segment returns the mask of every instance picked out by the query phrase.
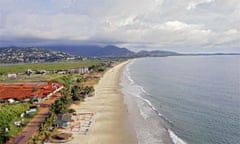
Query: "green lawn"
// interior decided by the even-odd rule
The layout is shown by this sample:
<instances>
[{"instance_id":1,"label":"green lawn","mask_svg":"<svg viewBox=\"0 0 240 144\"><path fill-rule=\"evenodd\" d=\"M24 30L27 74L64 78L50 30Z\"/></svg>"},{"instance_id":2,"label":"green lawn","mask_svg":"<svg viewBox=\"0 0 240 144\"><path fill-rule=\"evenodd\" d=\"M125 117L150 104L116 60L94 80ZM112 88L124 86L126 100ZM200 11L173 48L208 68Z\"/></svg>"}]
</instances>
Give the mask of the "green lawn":
<instances>
[{"instance_id":1,"label":"green lawn","mask_svg":"<svg viewBox=\"0 0 240 144\"><path fill-rule=\"evenodd\" d=\"M15 121L17 121L21 120L20 115L25 112L25 111L29 109L30 104L28 103L18 103L16 104L12 104L0 105L0 139L0 143L2 143L3 142L5 138L3 137L7 137L9 138L16 135L31 119L37 112L35 112L30 115L26 117L24 117L24 125L20 127L16 127L14 124ZM6 127L10 130L7 133L3 131Z\"/></svg>"},{"instance_id":2,"label":"green lawn","mask_svg":"<svg viewBox=\"0 0 240 144\"><path fill-rule=\"evenodd\" d=\"M88 67L94 65L96 65L100 63L100 61L94 60L85 60L87 61L83 61L65 62L60 62L44 63L26 64L18 64L14 65L0 66L0 74L15 73L22 73L26 71L27 69L36 70L45 70L49 71L64 70L73 68Z\"/></svg>"},{"instance_id":3,"label":"green lawn","mask_svg":"<svg viewBox=\"0 0 240 144\"><path fill-rule=\"evenodd\" d=\"M45 75L37 74L32 74L29 76L23 74L27 69L36 70L43 70L52 71L65 70L75 68L85 67L89 67L93 65L97 65L100 64L100 61L94 60L86 60L88 61L69 62L61 62L47 63L27 64L21 64L4 66L0 66L0 82L14 83L17 82L39 82L44 81L44 82L53 80L59 77L60 77L64 76L61 74L51 73L51 72ZM7 78L7 73L23 73L17 75L17 79L11 79Z\"/></svg>"}]
</instances>

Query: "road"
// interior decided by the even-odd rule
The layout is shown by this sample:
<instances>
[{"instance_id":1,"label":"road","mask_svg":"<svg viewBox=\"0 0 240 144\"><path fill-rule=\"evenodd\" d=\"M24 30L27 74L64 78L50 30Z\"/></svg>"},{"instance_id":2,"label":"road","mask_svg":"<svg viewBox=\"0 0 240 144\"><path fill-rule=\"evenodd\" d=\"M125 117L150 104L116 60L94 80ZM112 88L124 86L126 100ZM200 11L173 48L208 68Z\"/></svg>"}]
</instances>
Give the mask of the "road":
<instances>
[{"instance_id":1,"label":"road","mask_svg":"<svg viewBox=\"0 0 240 144\"><path fill-rule=\"evenodd\" d=\"M33 117L27 125L27 126L23 128L23 130L19 132L16 136L9 140L6 144L27 144L28 142L34 134L38 129L40 124L44 121L45 117L47 117L49 112L49 108L50 104L54 103L54 101L61 95L55 96L57 95L53 95L47 100L42 101L38 104L40 105L38 113Z\"/></svg>"}]
</instances>

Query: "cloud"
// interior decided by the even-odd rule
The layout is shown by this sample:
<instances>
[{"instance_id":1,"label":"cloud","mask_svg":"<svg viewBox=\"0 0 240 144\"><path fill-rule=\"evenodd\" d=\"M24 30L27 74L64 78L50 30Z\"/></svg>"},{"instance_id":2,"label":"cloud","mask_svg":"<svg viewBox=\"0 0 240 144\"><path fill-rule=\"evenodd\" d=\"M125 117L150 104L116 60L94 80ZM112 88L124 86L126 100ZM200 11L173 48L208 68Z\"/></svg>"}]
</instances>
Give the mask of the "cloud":
<instances>
[{"instance_id":1,"label":"cloud","mask_svg":"<svg viewBox=\"0 0 240 144\"><path fill-rule=\"evenodd\" d=\"M223 47L232 42L231 46L236 47L240 44L240 30L239 26L240 20L240 2L237 0L191 0L123 0L119 1L115 0L93 0L89 1L83 0L50 0L46 1L20 0L0 0L0 37L1 45L5 44L12 45L18 41L32 43L33 45L45 42L87 43L102 44L114 44L126 46L135 49L148 48L153 49L157 48L162 49L166 48L173 49L179 49L188 50L189 47L194 47L196 51L204 47L212 47L216 49Z\"/></svg>"},{"instance_id":2,"label":"cloud","mask_svg":"<svg viewBox=\"0 0 240 144\"><path fill-rule=\"evenodd\" d=\"M215 2L215 0L197 0L199 1L191 2L189 3L186 9L189 10L193 10L198 6L204 4L209 4Z\"/></svg>"},{"instance_id":3,"label":"cloud","mask_svg":"<svg viewBox=\"0 0 240 144\"><path fill-rule=\"evenodd\" d=\"M40 38L53 39L63 38L76 39L85 39L89 37L92 33L94 31L94 27L92 27L93 23L89 17L85 15L59 14L52 15L32 14L16 13L18 14L12 14L7 17L5 21L5 26L1 33L4 35L12 35L25 37L31 36Z\"/></svg>"},{"instance_id":4,"label":"cloud","mask_svg":"<svg viewBox=\"0 0 240 144\"><path fill-rule=\"evenodd\" d=\"M213 35L213 33L211 30L203 28L205 27L201 25L192 24L188 24L180 21L170 21L156 25L152 27L153 29L150 27L141 40L144 41L144 40L153 43L159 43L165 46L173 44L179 45L183 45L191 42L191 44L199 45L200 43L207 42L209 38L209 37Z\"/></svg>"}]
</instances>

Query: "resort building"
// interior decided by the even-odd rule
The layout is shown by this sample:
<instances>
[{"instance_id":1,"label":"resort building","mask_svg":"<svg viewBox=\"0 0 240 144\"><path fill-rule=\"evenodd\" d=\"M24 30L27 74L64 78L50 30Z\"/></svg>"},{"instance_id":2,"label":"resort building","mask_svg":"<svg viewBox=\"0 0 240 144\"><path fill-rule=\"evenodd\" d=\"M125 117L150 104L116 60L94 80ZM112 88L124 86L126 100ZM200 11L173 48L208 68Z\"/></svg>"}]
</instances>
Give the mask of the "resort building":
<instances>
[{"instance_id":1,"label":"resort building","mask_svg":"<svg viewBox=\"0 0 240 144\"><path fill-rule=\"evenodd\" d=\"M41 100L47 98L51 96L63 88L62 84L49 82L49 83L28 84L0 84L0 99L6 101L18 100L21 101L32 99L36 99Z\"/></svg>"},{"instance_id":2,"label":"resort building","mask_svg":"<svg viewBox=\"0 0 240 144\"><path fill-rule=\"evenodd\" d=\"M71 74L75 74L73 73L78 74L82 74L89 73L89 69L86 67L83 68L71 69L67 71L67 73Z\"/></svg>"}]
</instances>

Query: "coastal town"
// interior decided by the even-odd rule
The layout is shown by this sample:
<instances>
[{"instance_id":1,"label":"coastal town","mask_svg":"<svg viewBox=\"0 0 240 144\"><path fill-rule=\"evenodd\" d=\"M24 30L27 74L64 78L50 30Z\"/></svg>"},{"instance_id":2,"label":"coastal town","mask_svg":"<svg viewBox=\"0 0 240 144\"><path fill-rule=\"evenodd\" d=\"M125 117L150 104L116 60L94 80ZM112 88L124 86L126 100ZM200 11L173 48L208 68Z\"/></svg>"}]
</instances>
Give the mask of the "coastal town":
<instances>
[{"instance_id":1,"label":"coastal town","mask_svg":"<svg viewBox=\"0 0 240 144\"><path fill-rule=\"evenodd\" d=\"M86 136L90 130L94 120L95 112L96 111L83 109L78 106L83 104L86 98L94 97L96 92L94 87L103 75L105 71L111 67L110 65L102 62L89 62L81 67L73 66L68 69L55 69L51 71L50 70L36 69L35 70L27 69L22 72L5 72L1 75L0 90L0 116L0 143L13 144L20 144L55 143L66 143L72 140L76 137L76 133L79 135ZM82 63L81 61L77 63Z\"/></svg>"},{"instance_id":2,"label":"coastal town","mask_svg":"<svg viewBox=\"0 0 240 144\"><path fill-rule=\"evenodd\" d=\"M49 62L65 60L70 60L77 59L77 57L63 52L57 51L53 51L45 49L41 49L33 47L27 48L18 48L14 47L12 48L1 48L0 51L0 64L6 64L13 63L11 64L18 63L34 63L45 62Z\"/></svg>"},{"instance_id":3,"label":"coastal town","mask_svg":"<svg viewBox=\"0 0 240 144\"><path fill-rule=\"evenodd\" d=\"M0 144L240 144L240 4L240 0L99 0L0 0Z\"/></svg>"}]
</instances>

